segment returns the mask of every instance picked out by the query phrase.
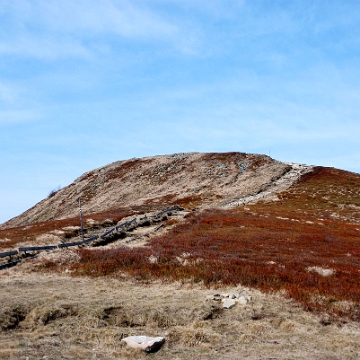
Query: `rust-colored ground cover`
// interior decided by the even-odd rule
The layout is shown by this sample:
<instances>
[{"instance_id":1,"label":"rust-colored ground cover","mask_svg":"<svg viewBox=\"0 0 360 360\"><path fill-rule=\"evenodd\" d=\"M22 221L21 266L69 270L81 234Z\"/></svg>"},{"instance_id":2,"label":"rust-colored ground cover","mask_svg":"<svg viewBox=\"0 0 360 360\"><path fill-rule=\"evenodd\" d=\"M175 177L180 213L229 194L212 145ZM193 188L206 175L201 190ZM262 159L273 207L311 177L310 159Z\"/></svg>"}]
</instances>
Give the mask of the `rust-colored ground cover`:
<instances>
[{"instance_id":1,"label":"rust-colored ground cover","mask_svg":"<svg viewBox=\"0 0 360 360\"><path fill-rule=\"evenodd\" d=\"M360 320L358 309L360 301L360 243L358 239L358 232L353 225L333 224L320 225L281 219L260 213L235 211L229 212L216 212L206 213L193 218L161 238L153 239L149 247L137 249L121 248L114 250L80 250L81 260L71 268L77 274L101 276L125 271L139 278L157 277L175 280L188 279L214 285L218 283L237 284L259 288L264 291L285 290L289 296L302 303L308 310L325 310ZM331 275L325 276L308 269L315 267L334 271ZM352 302L345 305L339 302L346 301Z\"/></svg>"},{"instance_id":2,"label":"rust-colored ground cover","mask_svg":"<svg viewBox=\"0 0 360 360\"><path fill-rule=\"evenodd\" d=\"M329 168L318 167L304 176L298 183L279 195L279 201L258 203L230 210L209 210L192 215L161 237L152 238L147 247L105 249L81 249L79 263L63 264L60 268L55 261L48 261L44 266L48 269L70 269L74 275L115 276L125 272L140 279L159 278L167 280L202 282L210 286L222 284L250 286L267 292L282 291L311 311L326 311L331 314L360 321L360 216L360 175ZM0 243L0 247L8 247L61 227L80 224L78 218L52 221L0 231L0 238L10 238L11 242ZM93 219L99 221L109 218L116 222L135 211L129 209L89 215Z\"/></svg>"},{"instance_id":3,"label":"rust-colored ground cover","mask_svg":"<svg viewBox=\"0 0 360 360\"><path fill-rule=\"evenodd\" d=\"M152 239L148 247L132 249L120 248L113 250L79 250L81 257L79 263L72 265L73 274L100 276L126 272L142 279L157 277L172 280L190 279L195 282L203 281L207 285L226 284L240 284L257 288L267 292L276 291L284 291L287 295L303 304L306 309L313 311L326 311L330 314L346 317L360 321L360 247L357 208L359 202L360 176L327 168L316 168L311 174L307 175L297 184L281 195L281 201L269 203L262 203L233 210L210 210L189 218L162 237ZM48 266L52 267L56 265L49 262Z\"/></svg>"},{"instance_id":4,"label":"rust-colored ground cover","mask_svg":"<svg viewBox=\"0 0 360 360\"><path fill-rule=\"evenodd\" d=\"M72 226L80 226L80 221L79 216L65 219L45 221L18 227L4 229L0 230L0 239L8 239L8 241L0 241L0 253L1 249L16 248L18 244L27 241L31 241L35 240L37 236L48 233L55 230L59 230L65 227ZM88 219L94 220L100 223L104 220L109 219L116 223L124 217L134 214L134 210L124 209L120 209L116 210L94 214L86 215L82 216L85 224Z\"/></svg>"}]
</instances>

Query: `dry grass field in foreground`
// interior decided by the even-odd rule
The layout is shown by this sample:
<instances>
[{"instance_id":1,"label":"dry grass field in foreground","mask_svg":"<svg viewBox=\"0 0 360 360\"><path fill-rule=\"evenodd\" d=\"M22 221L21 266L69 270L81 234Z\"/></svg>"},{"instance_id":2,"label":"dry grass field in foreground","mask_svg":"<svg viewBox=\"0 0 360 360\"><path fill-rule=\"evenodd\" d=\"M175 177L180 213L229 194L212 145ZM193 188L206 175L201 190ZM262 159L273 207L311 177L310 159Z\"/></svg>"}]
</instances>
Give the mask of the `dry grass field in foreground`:
<instances>
[{"instance_id":1,"label":"dry grass field in foreground","mask_svg":"<svg viewBox=\"0 0 360 360\"><path fill-rule=\"evenodd\" d=\"M0 299L1 305L0 320L2 327L0 333L0 359L156 359L252 359L360 359L360 325L354 322L329 322L324 318L305 312L294 302L279 295L265 295L259 291L247 289L253 300L244 306L239 304L229 310L221 310L216 302L206 301L206 296L215 292L197 284L150 282L136 282L126 279L75 277L67 277L56 274L42 274L31 271L33 264L24 263L18 267L0 273L1 288ZM127 335L165 336L167 342L156 354L147 354L124 347L120 340ZM222 287L216 291L224 292L234 290L240 287Z\"/></svg>"}]
</instances>

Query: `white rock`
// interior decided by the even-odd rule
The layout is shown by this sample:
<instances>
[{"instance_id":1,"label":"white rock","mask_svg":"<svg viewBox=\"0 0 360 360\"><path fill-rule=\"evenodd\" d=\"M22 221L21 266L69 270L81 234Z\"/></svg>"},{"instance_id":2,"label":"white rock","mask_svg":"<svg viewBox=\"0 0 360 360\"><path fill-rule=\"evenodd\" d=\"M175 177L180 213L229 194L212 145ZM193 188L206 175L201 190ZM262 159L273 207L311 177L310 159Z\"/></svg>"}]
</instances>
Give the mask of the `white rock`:
<instances>
[{"instance_id":1,"label":"white rock","mask_svg":"<svg viewBox=\"0 0 360 360\"><path fill-rule=\"evenodd\" d=\"M246 290L239 290L238 293L238 297L245 296L247 296L248 295Z\"/></svg>"},{"instance_id":2,"label":"white rock","mask_svg":"<svg viewBox=\"0 0 360 360\"><path fill-rule=\"evenodd\" d=\"M309 267L306 269L310 272L315 272L323 276L330 276L334 274L335 272L335 270L334 269L330 269L322 268L318 266L311 266L313 267Z\"/></svg>"},{"instance_id":3,"label":"white rock","mask_svg":"<svg viewBox=\"0 0 360 360\"><path fill-rule=\"evenodd\" d=\"M146 336L128 336L130 337L123 338L122 341L124 341L129 347L141 349L147 352L153 352L159 350L164 343L166 338L162 337L154 337L154 338Z\"/></svg>"},{"instance_id":4,"label":"white rock","mask_svg":"<svg viewBox=\"0 0 360 360\"><path fill-rule=\"evenodd\" d=\"M223 306L223 308L228 309L230 309L236 305L236 304L235 300L226 298L222 300Z\"/></svg>"},{"instance_id":5,"label":"white rock","mask_svg":"<svg viewBox=\"0 0 360 360\"><path fill-rule=\"evenodd\" d=\"M252 297L244 290L242 290L235 293L236 295L237 293L237 298L240 299L242 297L244 297L248 302L252 300Z\"/></svg>"},{"instance_id":6,"label":"white rock","mask_svg":"<svg viewBox=\"0 0 360 360\"><path fill-rule=\"evenodd\" d=\"M241 305L245 305L249 302L248 301L244 296L240 296L242 297L238 298L237 302Z\"/></svg>"}]
</instances>

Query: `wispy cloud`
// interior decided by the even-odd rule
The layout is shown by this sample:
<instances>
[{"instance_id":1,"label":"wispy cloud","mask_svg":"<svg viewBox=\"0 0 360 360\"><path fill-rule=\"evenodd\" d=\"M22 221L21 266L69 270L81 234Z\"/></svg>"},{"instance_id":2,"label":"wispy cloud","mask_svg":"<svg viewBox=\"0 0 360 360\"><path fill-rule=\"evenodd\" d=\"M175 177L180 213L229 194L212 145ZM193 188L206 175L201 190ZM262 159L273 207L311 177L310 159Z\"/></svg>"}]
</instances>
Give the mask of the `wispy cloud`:
<instances>
[{"instance_id":1,"label":"wispy cloud","mask_svg":"<svg viewBox=\"0 0 360 360\"><path fill-rule=\"evenodd\" d=\"M15 86L0 82L0 104L14 104L14 103L18 97L19 93L19 89Z\"/></svg>"},{"instance_id":2,"label":"wispy cloud","mask_svg":"<svg viewBox=\"0 0 360 360\"><path fill-rule=\"evenodd\" d=\"M114 41L117 37L145 41L153 39L168 42L175 42L180 39L178 27L145 6L141 7L130 1L105 0L100 2L95 0L60 1L54 0L45 1L35 0L13 0L1 8L0 15L4 20L0 30L3 35L0 44L0 54L14 54L49 59L63 56L87 57L90 53L99 48L97 43ZM185 42L184 37L180 41Z\"/></svg>"},{"instance_id":3,"label":"wispy cloud","mask_svg":"<svg viewBox=\"0 0 360 360\"><path fill-rule=\"evenodd\" d=\"M39 111L33 110L7 110L1 111L0 109L0 126L3 125L11 125L23 123L27 122L31 122L35 120L37 120L42 117L42 115Z\"/></svg>"},{"instance_id":4,"label":"wispy cloud","mask_svg":"<svg viewBox=\"0 0 360 360\"><path fill-rule=\"evenodd\" d=\"M91 54L88 48L76 40L68 37L63 37L56 39L47 36L40 35L35 37L27 35L19 35L14 42L0 42L0 54L5 55L16 55L25 58L29 57L44 60L52 60L67 57L72 57L89 58Z\"/></svg>"},{"instance_id":5,"label":"wispy cloud","mask_svg":"<svg viewBox=\"0 0 360 360\"><path fill-rule=\"evenodd\" d=\"M11 1L7 1L7 6L3 6L2 13L10 17L9 21L16 25L16 29L20 31L21 29L35 31L41 29L44 25L48 30L60 33L67 33L82 32L83 37L92 33L116 33L123 36L135 37L140 36L148 37L155 36L166 36L170 35L174 32L175 27L145 6L145 7L135 6L134 2L126 0L104 0L100 2L95 0L77 0L76 2L69 0L58 1L56 0L49 0L45 2L41 0L15 0Z\"/></svg>"}]
</instances>

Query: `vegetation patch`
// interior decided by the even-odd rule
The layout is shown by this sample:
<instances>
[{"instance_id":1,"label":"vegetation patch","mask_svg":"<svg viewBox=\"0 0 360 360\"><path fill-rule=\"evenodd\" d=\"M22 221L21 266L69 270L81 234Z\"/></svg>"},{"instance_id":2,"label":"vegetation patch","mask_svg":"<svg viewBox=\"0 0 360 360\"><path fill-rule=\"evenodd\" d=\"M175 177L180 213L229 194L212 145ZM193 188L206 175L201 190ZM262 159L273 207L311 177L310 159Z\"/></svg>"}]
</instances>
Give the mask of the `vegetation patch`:
<instances>
[{"instance_id":1,"label":"vegetation patch","mask_svg":"<svg viewBox=\"0 0 360 360\"><path fill-rule=\"evenodd\" d=\"M29 311L28 307L24 305L20 304L15 304L14 306L2 308L0 314L0 331L4 331L16 328L22 320L24 320Z\"/></svg>"},{"instance_id":2,"label":"vegetation patch","mask_svg":"<svg viewBox=\"0 0 360 360\"><path fill-rule=\"evenodd\" d=\"M353 214L353 208L334 207L334 203L358 203L360 194L353 191L360 183L360 179L358 175L325 168L316 168L314 172L306 176L297 184L281 195L281 201L269 203L262 203L229 211L209 210L197 215L193 215L161 237L151 239L149 246L133 249L123 247L106 250L79 250L80 261L71 265L71 270L74 275L104 276L109 275L116 276L125 272L140 280L155 278L166 280L202 282L208 286L216 286L220 284L242 285L260 289L267 292L283 291L290 297L302 304L305 309L316 312L325 311L330 315L345 317L360 321L360 246L358 225ZM54 263L49 262L45 265L49 268L60 268ZM351 219L345 222L341 219L346 215ZM330 210L333 216L325 216Z\"/></svg>"}]
</instances>

